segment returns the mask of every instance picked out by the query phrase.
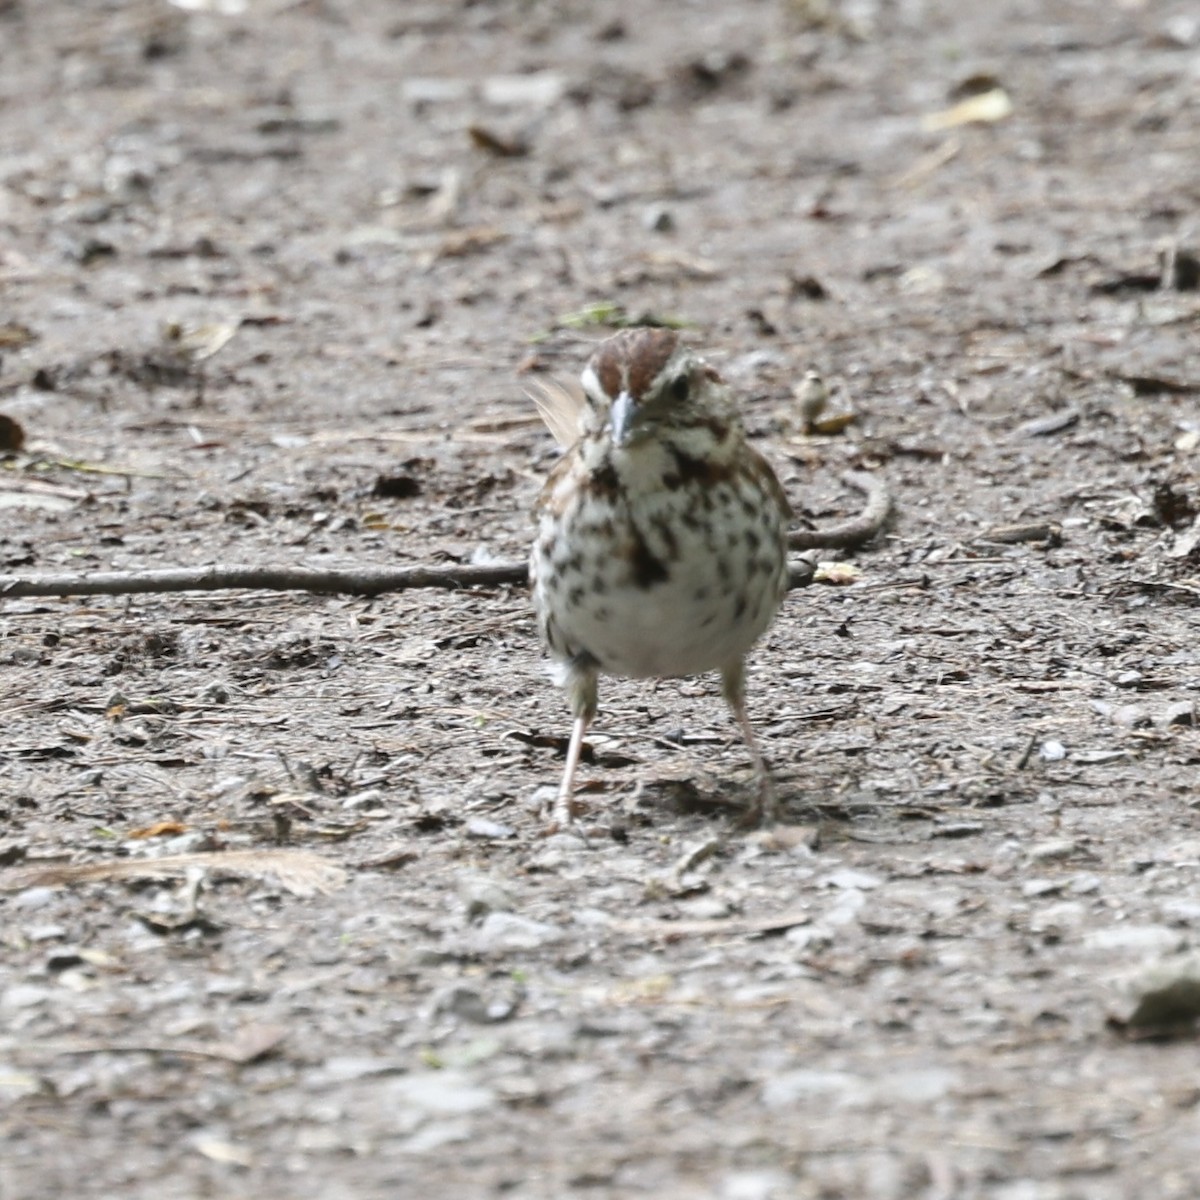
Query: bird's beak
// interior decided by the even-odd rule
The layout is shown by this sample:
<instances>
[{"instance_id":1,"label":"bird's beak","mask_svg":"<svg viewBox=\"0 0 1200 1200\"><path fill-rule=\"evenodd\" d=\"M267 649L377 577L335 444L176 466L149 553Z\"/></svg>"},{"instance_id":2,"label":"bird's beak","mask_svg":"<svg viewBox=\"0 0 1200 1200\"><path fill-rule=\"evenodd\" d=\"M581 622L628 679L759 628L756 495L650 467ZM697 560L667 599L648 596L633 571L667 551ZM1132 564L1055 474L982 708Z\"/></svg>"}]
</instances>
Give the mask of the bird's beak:
<instances>
[{"instance_id":1,"label":"bird's beak","mask_svg":"<svg viewBox=\"0 0 1200 1200\"><path fill-rule=\"evenodd\" d=\"M609 422L615 444L622 445L628 441L637 421L639 410L637 403L627 391L622 391L614 401L611 408Z\"/></svg>"}]
</instances>

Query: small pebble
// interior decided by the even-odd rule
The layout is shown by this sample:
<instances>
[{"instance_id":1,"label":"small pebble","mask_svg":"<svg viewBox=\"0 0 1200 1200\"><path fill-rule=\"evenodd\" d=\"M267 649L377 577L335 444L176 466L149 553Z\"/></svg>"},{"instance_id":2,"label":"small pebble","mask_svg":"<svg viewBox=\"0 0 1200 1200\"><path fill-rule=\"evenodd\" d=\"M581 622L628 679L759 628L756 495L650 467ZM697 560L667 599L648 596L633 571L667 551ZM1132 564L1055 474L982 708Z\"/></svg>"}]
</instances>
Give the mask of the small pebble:
<instances>
[{"instance_id":1,"label":"small pebble","mask_svg":"<svg viewBox=\"0 0 1200 1200\"><path fill-rule=\"evenodd\" d=\"M1027 857L1031 862L1060 860L1068 858L1075 854L1079 849L1078 843L1070 839L1055 839L1034 844L1027 852Z\"/></svg>"},{"instance_id":2,"label":"small pebble","mask_svg":"<svg viewBox=\"0 0 1200 1200\"><path fill-rule=\"evenodd\" d=\"M514 837L517 833L512 827L483 818L476 817L468 820L466 826L466 832L468 837L486 840L501 840Z\"/></svg>"},{"instance_id":3,"label":"small pebble","mask_svg":"<svg viewBox=\"0 0 1200 1200\"><path fill-rule=\"evenodd\" d=\"M652 232L672 232L675 228L675 220L669 209L659 206L652 206L643 213L643 224L646 229Z\"/></svg>"}]
</instances>

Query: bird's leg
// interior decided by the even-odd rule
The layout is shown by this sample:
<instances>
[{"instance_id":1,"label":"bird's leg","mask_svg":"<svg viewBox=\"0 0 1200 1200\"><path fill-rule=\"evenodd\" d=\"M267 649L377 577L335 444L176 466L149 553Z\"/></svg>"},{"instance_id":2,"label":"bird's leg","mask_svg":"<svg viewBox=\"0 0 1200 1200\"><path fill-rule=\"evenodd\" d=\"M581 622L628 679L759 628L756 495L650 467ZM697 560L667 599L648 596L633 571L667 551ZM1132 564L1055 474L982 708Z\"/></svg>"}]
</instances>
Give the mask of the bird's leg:
<instances>
[{"instance_id":1,"label":"bird's leg","mask_svg":"<svg viewBox=\"0 0 1200 1200\"><path fill-rule=\"evenodd\" d=\"M581 754L584 736L597 710L598 692L598 673L591 657L579 656L567 664L565 682L574 718L563 777L552 811L551 829L564 829L573 823L572 799L575 776Z\"/></svg>"},{"instance_id":2,"label":"bird's leg","mask_svg":"<svg viewBox=\"0 0 1200 1200\"><path fill-rule=\"evenodd\" d=\"M746 711L745 702L745 659L739 659L721 669L722 694L736 720L752 760L756 777L758 794L756 804L747 812L743 823L748 826L756 824L768 825L776 818L776 798L772 778Z\"/></svg>"}]
</instances>

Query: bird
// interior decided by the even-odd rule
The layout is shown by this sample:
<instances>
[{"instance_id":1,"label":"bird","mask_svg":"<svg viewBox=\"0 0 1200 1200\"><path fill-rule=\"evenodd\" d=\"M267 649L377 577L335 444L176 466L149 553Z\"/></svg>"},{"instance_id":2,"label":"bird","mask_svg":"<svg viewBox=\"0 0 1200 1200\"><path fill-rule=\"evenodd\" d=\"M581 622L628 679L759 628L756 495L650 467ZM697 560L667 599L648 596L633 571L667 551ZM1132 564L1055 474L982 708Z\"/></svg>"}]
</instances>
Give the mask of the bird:
<instances>
[{"instance_id":1,"label":"bird","mask_svg":"<svg viewBox=\"0 0 1200 1200\"><path fill-rule=\"evenodd\" d=\"M546 479L534 508L535 533L530 556L530 583L540 636L569 700L573 721L562 779L551 812L550 830L564 830L574 822L573 791L584 738L597 712L599 677L668 678L720 672L721 690L750 754L759 788L748 819L766 822L774 817L774 785L746 709L746 655L774 620L788 588L787 533L792 511L774 469L747 440L733 390L710 364L668 328L638 326L622 329L598 345L581 373L581 391L543 384L533 397L551 433L566 449Z\"/></svg>"}]
</instances>

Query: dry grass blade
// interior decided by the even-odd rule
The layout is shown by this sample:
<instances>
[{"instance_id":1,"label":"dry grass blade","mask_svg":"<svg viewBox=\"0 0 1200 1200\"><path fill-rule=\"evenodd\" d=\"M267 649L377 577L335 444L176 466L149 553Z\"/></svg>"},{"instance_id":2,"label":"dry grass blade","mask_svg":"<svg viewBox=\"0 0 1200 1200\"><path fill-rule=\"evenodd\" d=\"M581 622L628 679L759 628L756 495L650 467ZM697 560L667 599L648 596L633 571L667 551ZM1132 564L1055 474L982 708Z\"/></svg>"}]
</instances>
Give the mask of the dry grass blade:
<instances>
[{"instance_id":1,"label":"dry grass blade","mask_svg":"<svg viewBox=\"0 0 1200 1200\"><path fill-rule=\"evenodd\" d=\"M56 887L98 881L163 878L181 874L194 867L237 875L269 876L294 895L303 897L334 891L345 883L347 873L341 866L310 851L289 849L263 849L184 854L154 858L93 863L23 867L0 874L0 890L16 891L31 887Z\"/></svg>"},{"instance_id":2,"label":"dry grass blade","mask_svg":"<svg viewBox=\"0 0 1200 1200\"><path fill-rule=\"evenodd\" d=\"M573 445L580 436L582 419L586 401L582 389L576 386L569 386L553 381L532 380L533 390L526 389L526 395L534 402L540 415L558 444L565 449Z\"/></svg>"},{"instance_id":3,"label":"dry grass blade","mask_svg":"<svg viewBox=\"0 0 1200 1200\"><path fill-rule=\"evenodd\" d=\"M759 936L782 931L810 923L811 915L806 908L767 916L669 920L643 919L624 919L613 921L609 927L621 932L635 934L645 937L661 937L670 940L677 940L684 937L713 935L731 937Z\"/></svg>"}]
</instances>

